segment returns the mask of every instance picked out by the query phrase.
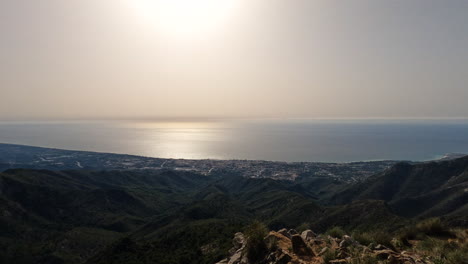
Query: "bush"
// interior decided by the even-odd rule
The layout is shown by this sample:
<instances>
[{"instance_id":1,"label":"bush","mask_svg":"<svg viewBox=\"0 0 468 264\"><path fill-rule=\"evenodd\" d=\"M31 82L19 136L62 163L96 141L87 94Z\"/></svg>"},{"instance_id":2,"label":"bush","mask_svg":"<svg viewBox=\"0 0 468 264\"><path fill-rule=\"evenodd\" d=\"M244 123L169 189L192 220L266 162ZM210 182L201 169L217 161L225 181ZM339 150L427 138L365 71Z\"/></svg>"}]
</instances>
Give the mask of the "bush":
<instances>
[{"instance_id":1,"label":"bush","mask_svg":"<svg viewBox=\"0 0 468 264\"><path fill-rule=\"evenodd\" d=\"M450 241L427 237L426 239L420 242L417 246L417 248L427 253L430 259L434 261L434 263L453 264L468 264L468 244L461 242Z\"/></svg>"},{"instance_id":2,"label":"bush","mask_svg":"<svg viewBox=\"0 0 468 264\"><path fill-rule=\"evenodd\" d=\"M399 234L398 239L402 241L406 246L410 246L409 240L424 240L428 236L438 236L455 237L453 233L443 224L439 218L431 218L422 221L416 224L402 229Z\"/></svg>"},{"instance_id":3,"label":"bush","mask_svg":"<svg viewBox=\"0 0 468 264\"><path fill-rule=\"evenodd\" d=\"M346 233L345 232L341 227L336 226L330 229L326 232L327 234L333 237L339 238L343 237Z\"/></svg>"},{"instance_id":4,"label":"bush","mask_svg":"<svg viewBox=\"0 0 468 264\"><path fill-rule=\"evenodd\" d=\"M449 264L467 264L468 262L468 249L466 248L464 249L458 249L451 252L447 253L446 258L446 263Z\"/></svg>"},{"instance_id":5,"label":"bush","mask_svg":"<svg viewBox=\"0 0 468 264\"><path fill-rule=\"evenodd\" d=\"M367 246L371 243L380 244L386 246L390 248L394 248L394 246L392 243L392 238L391 234L383 231L375 231L373 232L367 232L361 233L357 232L353 232L352 237L358 242L363 245Z\"/></svg>"},{"instance_id":6,"label":"bush","mask_svg":"<svg viewBox=\"0 0 468 264\"><path fill-rule=\"evenodd\" d=\"M386 246L390 248L394 248L393 244L392 243L392 238L391 234L388 233L383 231L376 231L371 234L375 242L375 243L380 244Z\"/></svg>"},{"instance_id":7,"label":"bush","mask_svg":"<svg viewBox=\"0 0 468 264\"><path fill-rule=\"evenodd\" d=\"M409 242L409 240L413 240L418 238L422 239L414 227L406 227L401 230L398 235L397 238L401 241L407 246L411 246Z\"/></svg>"},{"instance_id":8,"label":"bush","mask_svg":"<svg viewBox=\"0 0 468 264\"><path fill-rule=\"evenodd\" d=\"M245 231L245 233L247 240L246 251L247 249L247 256L250 261L255 263L264 258L267 252L267 246L264 239L268 232L268 230L264 224L258 221L254 221Z\"/></svg>"},{"instance_id":9,"label":"bush","mask_svg":"<svg viewBox=\"0 0 468 264\"><path fill-rule=\"evenodd\" d=\"M439 218L431 218L423 221L422 221L416 225L416 230L427 235L442 235L446 234L447 230L445 228L442 224Z\"/></svg>"},{"instance_id":10,"label":"bush","mask_svg":"<svg viewBox=\"0 0 468 264\"><path fill-rule=\"evenodd\" d=\"M370 233L364 232L366 233L357 232L353 232L352 235L353 238L358 242L363 245L365 245L367 246L371 243L375 242L373 238Z\"/></svg>"},{"instance_id":11,"label":"bush","mask_svg":"<svg viewBox=\"0 0 468 264\"><path fill-rule=\"evenodd\" d=\"M329 262L332 260L334 260L338 258L337 253L335 250L330 248L331 249L329 249L324 253L323 258L325 264L331 263Z\"/></svg>"}]
</instances>

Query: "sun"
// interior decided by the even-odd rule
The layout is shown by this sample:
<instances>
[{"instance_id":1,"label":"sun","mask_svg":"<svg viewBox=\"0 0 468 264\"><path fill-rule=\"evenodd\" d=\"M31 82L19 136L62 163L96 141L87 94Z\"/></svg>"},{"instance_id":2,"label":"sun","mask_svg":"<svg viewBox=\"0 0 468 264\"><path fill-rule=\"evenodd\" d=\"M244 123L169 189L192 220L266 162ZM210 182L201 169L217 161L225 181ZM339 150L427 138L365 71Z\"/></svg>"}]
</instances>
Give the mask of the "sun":
<instances>
[{"instance_id":1,"label":"sun","mask_svg":"<svg viewBox=\"0 0 468 264\"><path fill-rule=\"evenodd\" d=\"M239 0L128 0L129 3L144 20L155 26L160 30L170 34L187 36L190 35L197 35L213 31L220 27L228 18L232 14L235 3Z\"/></svg>"}]
</instances>

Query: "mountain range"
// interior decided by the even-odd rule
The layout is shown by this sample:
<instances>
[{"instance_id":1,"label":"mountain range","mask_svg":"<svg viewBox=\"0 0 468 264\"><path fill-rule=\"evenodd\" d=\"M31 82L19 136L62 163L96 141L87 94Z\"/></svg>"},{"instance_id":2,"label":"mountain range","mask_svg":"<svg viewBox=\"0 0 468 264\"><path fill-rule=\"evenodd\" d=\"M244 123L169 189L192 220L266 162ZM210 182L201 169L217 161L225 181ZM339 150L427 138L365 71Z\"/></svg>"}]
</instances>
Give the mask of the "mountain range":
<instances>
[{"instance_id":1,"label":"mountain range","mask_svg":"<svg viewBox=\"0 0 468 264\"><path fill-rule=\"evenodd\" d=\"M232 245L231 239L235 233L244 229L254 221L260 221L273 231L285 228L310 229L320 233L338 227L351 232L355 231L368 232L375 230L396 231L426 218L439 217L445 225L458 228L468 228L468 156L457 159L422 163L395 162L389 167L371 176L357 177L361 180L351 182L332 177L321 177L299 176L294 179L251 178L234 171L219 171L207 174L194 171L169 168L149 169L84 169L62 170L37 169L31 166L27 168L6 168L0 175L0 263L215 263L226 257Z\"/></svg>"}]
</instances>

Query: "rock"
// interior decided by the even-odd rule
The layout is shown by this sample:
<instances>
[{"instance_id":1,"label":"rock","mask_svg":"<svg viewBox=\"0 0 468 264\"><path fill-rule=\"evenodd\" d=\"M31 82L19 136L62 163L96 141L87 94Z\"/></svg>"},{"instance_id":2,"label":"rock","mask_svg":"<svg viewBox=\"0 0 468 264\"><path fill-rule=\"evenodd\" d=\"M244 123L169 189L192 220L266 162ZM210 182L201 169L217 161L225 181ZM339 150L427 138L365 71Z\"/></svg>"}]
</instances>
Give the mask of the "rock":
<instances>
[{"instance_id":1,"label":"rock","mask_svg":"<svg viewBox=\"0 0 468 264\"><path fill-rule=\"evenodd\" d=\"M229 260L228 259L224 259L220 261L215 264L228 264Z\"/></svg>"},{"instance_id":2,"label":"rock","mask_svg":"<svg viewBox=\"0 0 468 264\"><path fill-rule=\"evenodd\" d=\"M349 253L344 250L340 250L337 255L337 257L342 259L346 258L350 256Z\"/></svg>"},{"instance_id":3,"label":"rock","mask_svg":"<svg viewBox=\"0 0 468 264\"><path fill-rule=\"evenodd\" d=\"M350 245L350 244L347 243L347 241L343 240L339 243L339 247L342 248L344 248Z\"/></svg>"},{"instance_id":4,"label":"rock","mask_svg":"<svg viewBox=\"0 0 468 264\"><path fill-rule=\"evenodd\" d=\"M339 245L341 249L349 246L357 246L360 244L351 237L347 235L344 235L342 240Z\"/></svg>"},{"instance_id":5,"label":"rock","mask_svg":"<svg viewBox=\"0 0 468 264\"><path fill-rule=\"evenodd\" d=\"M278 231L278 233L279 233L286 237L291 238L291 236L287 230L287 229L284 228Z\"/></svg>"},{"instance_id":6,"label":"rock","mask_svg":"<svg viewBox=\"0 0 468 264\"><path fill-rule=\"evenodd\" d=\"M301 233L301 237L302 237L304 241L309 241L317 236L316 235L312 230L306 230Z\"/></svg>"},{"instance_id":7,"label":"rock","mask_svg":"<svg viewBox=\"0 0 468 264\"><path fill-rule=\"evenodd\" d=\"M349 262L345 259L339 259L337 260L332 260L328 262L330 263L347 263Z\"/></svg>"},{"instance_id":8,"label":"rock","mask_svg":"<svg viewBox=\"0 0 468 264\"><path fill-rule=\"evenodd\" d=\"M292 229L291 228L288 232L291 236L299 234L298 233L296 230Z\"/></svg>"},{"instance_id":9,"label":"rock","mask_svg":"<svg viewBox=\"0 0 468 264\"><path fill-rule=\"evenodd\" d=\"M326 253L329 249L328 247L326 247L322 248L322 250L317 254L320 256Z\"/></svg>"},{"instance_id":10,"label":"rock","mask_svg":"<svg viewBox=\"0 0 468 264\"><path fill-rule=\"evenodd\" d=\"M387 259L387 262L390 264L397 264L399 263L398 259L394 256L393 255L389 255Z\"/></svg>"},{"instance_id":11,"label":"rock","mask_svg":"<svg viewBox=\"0 0 468 264\"><path fill-rule=\"evenodd\" d=\"M380 244L379 244L372 249L377 250L381 250L388 249L388 248Z\"/></svg>"},{"instance_id":12,"label":"rock","mask_svg":"<svg viewBox=\"0 0 468 264\"><path fill-rule=\"evenodd\" d=\"M234 235L233 244L233 245L236 250L242 248L246 243L244 235L241 233L239 232Z\"/></svg>"},{"instance_id":13,"label":"rock","mask_svg":"<svg viewBox=\"0 0 468 264\"><path fill-rule=\"evenodd\" d=\"M362 253L364 254L368 254L372 253L372 250L370 248L366 247L362 247Z\"/></svg>"},{"instance_id":14,"label":"rock","mask_svg":"<svg viewBox=\"0 0 468 264\"><path fill-rule=\"evenodd\" d=\"M234 253L230 258L228 262L228 264L237 264L241 263L242 255L242 251L238 251Z\"/></svg>"},{"instance_id":15,"label":"rock","mask_svg":"<svg viewBox=\"0 0 468 264\"><path fill-rule=\"evenodd\" d=\"M385 249L383 250L378 250L374 251L374 254L380 259L387 259L391 256L394 255L398 254L397 253L391 250Z\"/></svg>"},{"instance_id":16,"label":"rock","mask_svg":"<svg viewBox=\"0 0 468 264\"><path fill-rule=\"evenodd\" d=\"M295 254L299 256L315 256L314 252L312 250L304 241L301 236L296 234L297 235L293 235L291 239L292 243L292 249Z\"/></svg>"},{"instance_id":17,"label":"rock","mask_svg":"<svg viewBox=\"0 0 468 264\"><path fill-rule=\"evenodd\" d=\"M291 240L287 237L277 232L271 231L264 240L267 246L270 246L275 245L276 248L283 251L289 249L287 248L292 248Z\"/></svg>"},{"instance_id":18,"label":"rock","mask_svg":"<svg viewBox=\"0 0 468 264\"><path fill-rule=\"evenodd\" d=\"M219 264L248 264L248 260L246 254L244 254L246 244L246 240L243 234L239 232L234 235L234 237L232 243L233 243L233 247L229 250L230 257L221 261L222 262L216 263Z\"/></svg>"},{"instance_id":19,"label":"rock","mask_svg":"<svg viewBox=\"0 0 468 264\"><path fill-rule=\"evenodd\" d=\"M278 264L285 264L289 263L292 259L292 255L291 257L287 252L283 250L279 249L277 251L271 252L263 262L265 263Z\"/></svg>"},{"instance_id":20,"label":"rock","mask_svg":"<svg viewBox=\"0 0 468 264\"><path fill-rule=\"evenodd\" d=\"M284 253L282 253L277 259L275 263L278 264L285 264L289 263L292 259L293 258L289 255Z\"/></svg>"}]
</instances>

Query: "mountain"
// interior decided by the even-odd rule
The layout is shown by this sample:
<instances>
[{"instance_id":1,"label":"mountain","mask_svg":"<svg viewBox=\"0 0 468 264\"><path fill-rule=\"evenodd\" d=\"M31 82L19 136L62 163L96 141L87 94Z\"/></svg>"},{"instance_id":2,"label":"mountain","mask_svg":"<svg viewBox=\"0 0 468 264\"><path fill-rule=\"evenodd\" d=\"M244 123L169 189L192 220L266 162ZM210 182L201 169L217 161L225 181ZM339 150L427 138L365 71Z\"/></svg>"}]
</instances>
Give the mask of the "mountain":
<instances>
[{"instance_id":1,"label":"mountain","mask_svg":"<svg viewBox=\"0 0 468 264\"><path fill-rule=\"evenodd\" d=\"M115 240L145 224L154 216L170 212L188 202L184 194L206 185L210 181L209 177L187 172L178 172L161 170L157 171L56 171L15 169L0 173L0 259L2 263L21 263L21 259L25 257L25 263L49 263L52 259L68 263L80 263ZM90 248L87 243L98 243ZM21 252L21 257L15 256L16 252Z\"/></svg>"},{"instance_id":2,"label":"mountain","mask_svg":"<svg viewBox=\"0 0 468 264\"><path fill-rule=\"evenodd\" d=\"M241 173L199 173L194 171L177 169L101 170L60 170L8 169L0 174L0 263L11 263L214 263L226 257L227 253L232 246L232 237L236 232L243 231L254 221L260 221L270 229L277 230L284 228L310 229L321 233L340 228L352 233L386 232L393 235L413 225L417 220L442 216L443 224L452 227L465 228L468 215L466 198L468 157L454 160L414 164L400 163L382 172L353 184L347 183L337 178L299 176L294 181L265 178L250 178Z\"/></svg>"},{"instance_id":3,"label":"mountain","mask_svg":"<svg viewBox=\"0 0 468 264\"><path fill-rule=\"evenodd\" d=\"M416 164L399 163L381 173L369 178L363 182L349 186L333 195L331 201L338 204L343 204L358 200L368 199L381 200L387 202L392 209L399 215L406 217L419 217L424 218L438 216L446 216L447 220L455 223L467 225L468 207L468 156L454 160Z\"/></svg>"}]
</instances>

